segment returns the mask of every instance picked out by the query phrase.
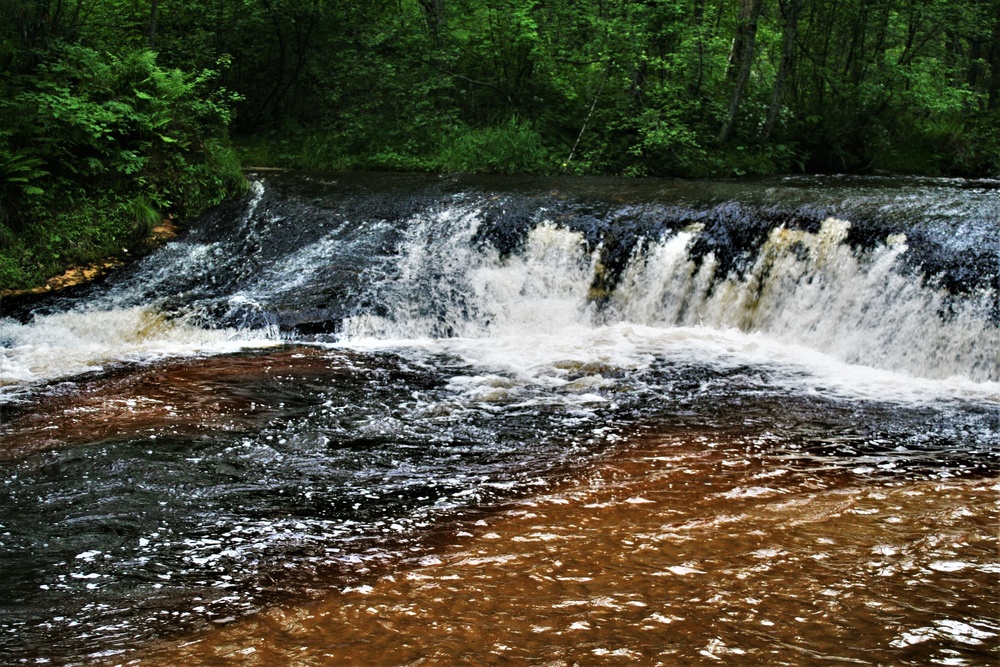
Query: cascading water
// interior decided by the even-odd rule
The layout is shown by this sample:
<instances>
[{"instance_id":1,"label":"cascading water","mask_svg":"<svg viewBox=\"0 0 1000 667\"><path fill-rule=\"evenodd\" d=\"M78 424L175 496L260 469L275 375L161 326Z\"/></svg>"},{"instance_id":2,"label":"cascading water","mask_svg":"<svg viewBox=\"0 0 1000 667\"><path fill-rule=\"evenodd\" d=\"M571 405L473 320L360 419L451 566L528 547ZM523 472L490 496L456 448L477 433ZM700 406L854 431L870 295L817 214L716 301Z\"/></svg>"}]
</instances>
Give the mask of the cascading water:
<instances>
[{"instance_id":1,"label":"cascading water","mask_svg":"<svg viewBox=\"0 0 1000 667\"><path fill-rule=\"evenodd\" d=\"M1000 183L953 180L816 178L701 183L646 181L347 175L327 178L287 175L255 181L248 196L202 217L184 236L97 284L47 298L5 297L0 325L1 436L0 571L12 573L0 587L0 657L72 663L109 659L145 640L235 620L261 607L331 586L367 586L380 574L427 553L457 521L476 520L513 500L558 487L655 431L741 470L746 456L777 477L792 471L808 481L773 492L792 496L857 480L893 485L996 476L1000 445ZM725 503L769 496L768 487L718 478ZM1000 630L985 609L953 619L994 640ZM941 649L940 659L989 655L962 641ZM972 555L967 570L985 578L995 571ZM913 632L886 639L887 658Z\"/></svg>"},{"instance_id":2,"label":"cascading water","mask_svg":"<svg viewBox=\"0 0 1000 667\"><path fill-rule=\"evenodd\" d=\"M445 183L422 183L381 217L375 192L337 201L335 186L311 203L256 182L242 212L229 207L81 301L59 300L10 313L31 324L6 321L4 386L74 374L104 360L143 358L161 342L163 354L183 353L230 341L295 340L305 335L329 342L371 336L389 338L490 336L519 322L528 327L571 322L588 326L624 322L658 327L697 326L764 334L770 339L819 351L845 362L927 378L963 377L975 381L1000 380L997 279L1000 263L996 226L999 212L994 190L951 187L905 189L876 182L868 190L817 182L814 203L799 204L798 183L750 188L734 184L641 193L643 197L703 198L703 204L605 202L600 191L591 201L553 195L450 192ZM47 370L45 342L59 340L59 347L80 357L76 364L62 357ZM787 206L760 206L753 199L789 200ZM909 233L916 235L919 248L910 248Z\"/></svg>"}]
</instances>

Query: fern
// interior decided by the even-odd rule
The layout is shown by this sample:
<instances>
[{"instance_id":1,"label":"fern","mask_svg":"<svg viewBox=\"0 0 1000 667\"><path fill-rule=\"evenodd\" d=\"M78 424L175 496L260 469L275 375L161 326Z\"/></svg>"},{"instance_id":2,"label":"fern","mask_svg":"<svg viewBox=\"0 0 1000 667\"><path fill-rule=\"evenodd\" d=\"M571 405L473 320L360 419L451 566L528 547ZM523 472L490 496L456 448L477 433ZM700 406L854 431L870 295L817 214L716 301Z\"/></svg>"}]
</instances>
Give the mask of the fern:
<instances>
[{"instance_id":1,"label":"fern","mask_svg":"<svg viewBox=\"0 0 1000 667\"><path fill-rule=\"evenodd\" d=\"M14 152L8 149L0 148L0 192L7 197L18 194L32 196L41 196L46 191L35 183L50 174L41 168L45 163L42 159L20 152Z\"/></svg>"}]
</instances>

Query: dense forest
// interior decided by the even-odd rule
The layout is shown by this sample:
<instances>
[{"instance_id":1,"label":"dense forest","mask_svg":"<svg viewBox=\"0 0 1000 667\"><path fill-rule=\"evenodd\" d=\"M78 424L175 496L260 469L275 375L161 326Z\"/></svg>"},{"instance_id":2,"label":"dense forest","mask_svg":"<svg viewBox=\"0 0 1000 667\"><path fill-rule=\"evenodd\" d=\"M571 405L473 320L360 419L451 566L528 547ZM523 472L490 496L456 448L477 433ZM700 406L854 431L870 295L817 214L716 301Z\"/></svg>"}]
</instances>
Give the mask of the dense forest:
<instances>
[{"instance_id":1,"label":"dense forest","mask_svg":"<svg viewBox=\"0 0 1000 667\"><path fill-rule=\"evenodd\" d=\"M189 216L240 191L240 164L326 169L423 170L704 177L792 172L892 172L980 176L1000 174L1000 0L367 0L0 0L0 288L33 284L66 263L85 261L128 248L164 215Z\"/></svg>"}]
</instances>

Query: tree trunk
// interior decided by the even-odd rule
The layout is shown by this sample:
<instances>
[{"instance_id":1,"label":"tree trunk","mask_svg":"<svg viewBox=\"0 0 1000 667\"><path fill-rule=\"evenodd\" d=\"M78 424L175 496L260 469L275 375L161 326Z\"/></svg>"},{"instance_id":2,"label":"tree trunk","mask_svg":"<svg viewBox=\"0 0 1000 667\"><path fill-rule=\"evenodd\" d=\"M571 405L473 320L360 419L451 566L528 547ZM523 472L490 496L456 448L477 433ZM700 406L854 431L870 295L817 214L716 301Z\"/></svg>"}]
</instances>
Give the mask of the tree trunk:
<instances>
[{"instance_id":1,"label":"tree trunk","mask_svg":"<svg viewBox=\"0 0 1000 667\"><path fill-rule=\"evenodd\" d=\"M694 24L700 26L702 23L704 17L706 2L708 0L694 0L693 13Z\"/></svg>"},{"instance_id":2,"label":"tree trunk","mask_svg":"<svg viewBox=\"0 0 1000 667\"><path fill-rule=\"evenodd\" d=\"M762 10L763 0L741 0L740 15L741 19L737 27L737 36L734 42L734 52L737 42L741 45L739 56L739 65L736 77L736 84L728 111L728 118L721 131L718 140L720 144L725 143L731 133L735 123L749 77L754 57L756 36L759 18Z\"/></svg>"},{"instance_id":3,"label":"tree trunk","mask_svg":"<svg viewBox=\"0 0 1000 667\"><path fill-rule=\"evenodd\" d=\"M764 128L762 134L762 140L767 141L770 137L775 125L777 114L781 105L784 82L793 64L799 13L806 0L790 0L785 18L785 25L783 37L782 55L772 88L772 96Z\"/></svg>"},{"instance_id":4,"label":"tree trunk","mask_svg":"<svg viewBox=\"0 0 1000 667\"><path fill-rule=\"evenodd\" d=\"M692 98L696 99L700 97L704 78L705 60L705 32L704 21L706 5L706 0L695 0L693 14L693 23L696 34L696 38L698 57L697 73L692 83L689 84L689 92Z\"/></svg>"},{"instance_id":5,"label":"tree trunk","mask_svg":"<svg viewBox=\"0 0 1000 667\"><path fill-rule=\"evenodd\" d=\"M726 73L726 78L731 81L737 80L742 65L744 52L747 46L748 39L751 43L751 49L756 36L757 22L762 6L762 0L740 0L736 29L730 53L728 59L728 65Z\"/></svg>"},{"instance_id":6,"label":"tree trunk","mask_svg":"<svg viewBox=\"0 0 1000 667\"><path fill-rule=\"evenodd\" d=\"M998 15L993 26L992 41L989 57L991 72L988 88L988 109L993 110L1000 109L1000 15ZM996 5L1000 3L993 3Z\"/></svg>"},{"instance_id":7,"label":"tree trunk","mask_svg":"<svg viewBox=\"0 0 1000 667\"><path fill-rule=\"evenodd\" d=\"M157 26L158 12L158 0L152 0L149 18L148 31L148 46L151 51L155 48L155 42Z\"/></svg>"},{"instance_id":8,"label":"tree trunk","mask_svg":"<svg viewBox=\"0 0 1000 667\"><path fill-rule=\"evenodd\" d=\"M435 40L439 40L441 35L445 28L445 0L420 0L420 4L426 16L426 20Z\"/></svg>"}]
</instances>

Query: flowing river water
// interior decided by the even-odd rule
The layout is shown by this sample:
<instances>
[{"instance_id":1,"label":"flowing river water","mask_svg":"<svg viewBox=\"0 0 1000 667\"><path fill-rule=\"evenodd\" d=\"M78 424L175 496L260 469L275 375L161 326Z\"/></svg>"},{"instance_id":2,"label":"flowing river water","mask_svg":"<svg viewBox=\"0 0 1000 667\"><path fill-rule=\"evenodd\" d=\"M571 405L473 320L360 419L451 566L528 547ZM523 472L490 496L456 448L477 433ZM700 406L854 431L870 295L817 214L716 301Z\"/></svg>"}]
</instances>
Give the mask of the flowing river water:
<instances>
[{"instance_id":1,"label":"flowing river water","mask_svg":"<svg viewBox=\"0 0 1000 667\"><path fill-rule=\"evenodd\" d=\"M256 178L247 196L207 214L176 240L95 284L46 297L5 298L0 328L0 664L128 665L676 665L737 664L994 665L1000 658L1000 182L833 177L709 182L289 174Z\"/></svg>"}]
</instances>

